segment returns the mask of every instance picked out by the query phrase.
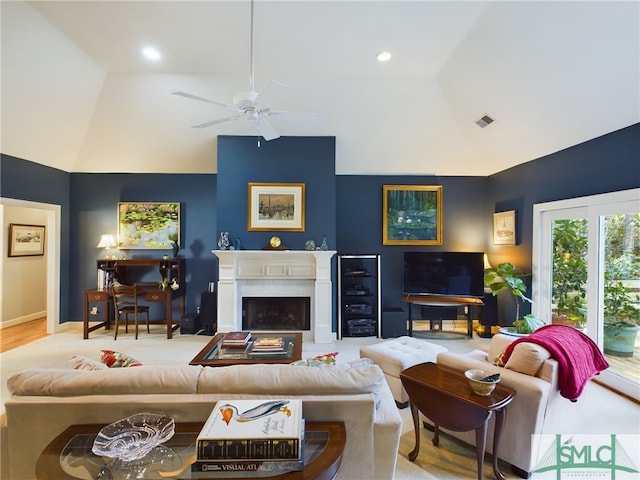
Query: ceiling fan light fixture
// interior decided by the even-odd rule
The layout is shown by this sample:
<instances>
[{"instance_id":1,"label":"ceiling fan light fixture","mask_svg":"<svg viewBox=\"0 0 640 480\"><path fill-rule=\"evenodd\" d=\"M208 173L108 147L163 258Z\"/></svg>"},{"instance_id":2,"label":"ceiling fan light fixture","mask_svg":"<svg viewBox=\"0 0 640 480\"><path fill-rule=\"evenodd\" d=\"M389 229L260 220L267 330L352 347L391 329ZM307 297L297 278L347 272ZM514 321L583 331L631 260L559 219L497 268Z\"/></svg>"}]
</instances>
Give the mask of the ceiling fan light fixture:
<instances>
[{"instance_id":1,"label":"ceiling fan light fixture","mask_svg":"<svg viewBox=\"0 0 640 480\"><path fill-rule=\"evenodd\" d=\"M383 51L379 53L376 56L377 61L381 62L385 62L389 61L392 57L391 53L387 51Z\"/></svg>"}]
</instances>

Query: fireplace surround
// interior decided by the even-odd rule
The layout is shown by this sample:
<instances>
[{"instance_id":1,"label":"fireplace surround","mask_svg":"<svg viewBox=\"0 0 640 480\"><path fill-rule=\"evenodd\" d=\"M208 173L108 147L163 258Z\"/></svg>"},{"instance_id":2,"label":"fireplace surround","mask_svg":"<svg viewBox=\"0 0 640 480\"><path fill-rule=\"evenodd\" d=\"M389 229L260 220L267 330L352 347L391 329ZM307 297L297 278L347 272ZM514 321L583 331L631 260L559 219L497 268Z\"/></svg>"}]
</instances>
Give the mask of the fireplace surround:
<instances>
[{"instance_id":1,"label":"fireplace surround","mask_svg":"<svg viewBox=\"0 0 640 480\"><path fill-rule=\"evenodd\" d=\"M309 297L309 329L303 329L303 341L319 343L332 343L337 338L332 328L333 297L333 288L331 276L331 260L336 251L212 250L218 259L218 332L225 332L241 330L243 325L242 310L244 297Z\"/></svg>"}]
</instances>

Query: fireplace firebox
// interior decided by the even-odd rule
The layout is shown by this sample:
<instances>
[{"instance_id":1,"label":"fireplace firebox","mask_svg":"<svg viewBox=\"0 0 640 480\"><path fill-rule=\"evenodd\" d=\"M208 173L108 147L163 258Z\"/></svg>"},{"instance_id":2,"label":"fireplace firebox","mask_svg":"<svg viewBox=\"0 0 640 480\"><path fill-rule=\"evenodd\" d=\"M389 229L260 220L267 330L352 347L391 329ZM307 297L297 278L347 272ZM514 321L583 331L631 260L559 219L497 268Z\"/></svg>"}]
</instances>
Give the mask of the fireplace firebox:
<instances>
[{"instance_id":1,"label":"fireplace firebox","mask_svg":"<svg viewBox=\"0 0 640 480\"><path fill-rule=\"evenodd\" d=\"M294 330L299 331L310 330L310 297L242 297L242 326L243 330Z\"/></svg>"}]
</instances>

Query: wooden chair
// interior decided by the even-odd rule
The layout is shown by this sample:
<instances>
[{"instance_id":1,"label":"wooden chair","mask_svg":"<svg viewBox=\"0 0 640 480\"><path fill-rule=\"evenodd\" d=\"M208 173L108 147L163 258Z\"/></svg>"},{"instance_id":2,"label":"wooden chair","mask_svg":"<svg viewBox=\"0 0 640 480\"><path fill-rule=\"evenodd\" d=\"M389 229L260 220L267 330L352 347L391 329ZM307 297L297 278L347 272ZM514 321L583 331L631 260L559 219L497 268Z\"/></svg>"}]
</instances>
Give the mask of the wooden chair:
<instances>
[{"instance_id":1,"label":"wooden chair","mask_svg":"<svg viewBox=\"0 0 640 480\"><path fill-rule=\"evenodd\" d=\"M129 315L133 315L135 323L135 339L138 339L138 329L140 314L146 313L146 320L147 332L150 333L149 322L149 305L139 305L137 300L138 294L136 285L125 285L114 282L112 289L112 293L114 301L115 320L114 327L115 331L114 340L117 340L118 330L118 326L121 316L124 316L125 324L125 333L128 333L128 329Z\"/></svg>"}]
</instances>

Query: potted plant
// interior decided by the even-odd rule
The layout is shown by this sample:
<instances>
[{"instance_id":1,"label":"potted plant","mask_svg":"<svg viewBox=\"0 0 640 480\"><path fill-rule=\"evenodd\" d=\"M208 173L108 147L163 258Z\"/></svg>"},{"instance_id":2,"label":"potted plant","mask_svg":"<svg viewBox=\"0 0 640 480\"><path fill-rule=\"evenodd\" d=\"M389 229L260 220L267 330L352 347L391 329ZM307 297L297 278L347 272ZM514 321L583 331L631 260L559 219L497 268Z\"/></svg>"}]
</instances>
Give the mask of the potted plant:
<instances>
[{"instance_id":1,"label":"potted plant","mask_svg":"<svg viewBox=\"0 0 640 480\"><path fill-rule=\"evenodd\" d=\"M635 343L640 325L640 311L637 306L640 302L640 296L633 293L632 289L624 284L622 280L615 278L615 273L610 270L605 270L604 309L604 334L603 345L605 353L616 356L629 357L633 356Z\"/></svg>"},{"instance_id":2,"label":"potted plant","mask_svg":"<svg viewBox=\"0 0 640 480\"><path fill-rule=\"evenodd\" d=\"M521 320L520 315L520 301L531 303L531 299L526 296L527 287L522 278L530 274L520 272L516 272L515 266L508 262L499 264L495 267L491 267L484 270L484 281L491 291L494 296L504 291L509 291L515 299L516 305L515 319L513 325L515 333L522 334L529 334L544 324L532 314L525 315Z\"/></svg>"},{"instance_id":3,"label":"potted plant","mask_svg":"<svg viewBox=\"0 0 640 480\"><path fill-rule=\"evenodd\" d=\"M554 306L552 313L552 323L569 325L578 328L584 328L586 321L586 303L587 259L586 261L587 246L586 223L583 219L571 220L558 220L554 222L552 284L552 302Z\"/></svg>"}]
</instances>

